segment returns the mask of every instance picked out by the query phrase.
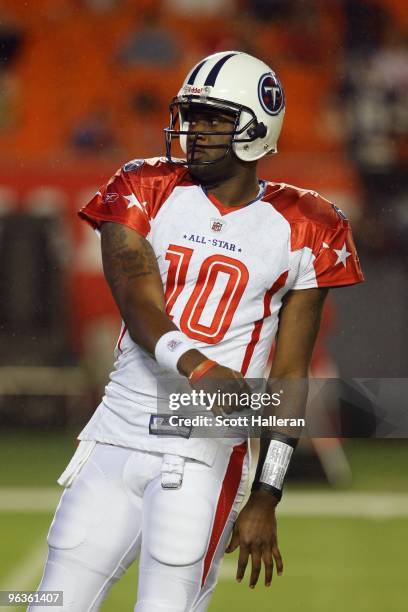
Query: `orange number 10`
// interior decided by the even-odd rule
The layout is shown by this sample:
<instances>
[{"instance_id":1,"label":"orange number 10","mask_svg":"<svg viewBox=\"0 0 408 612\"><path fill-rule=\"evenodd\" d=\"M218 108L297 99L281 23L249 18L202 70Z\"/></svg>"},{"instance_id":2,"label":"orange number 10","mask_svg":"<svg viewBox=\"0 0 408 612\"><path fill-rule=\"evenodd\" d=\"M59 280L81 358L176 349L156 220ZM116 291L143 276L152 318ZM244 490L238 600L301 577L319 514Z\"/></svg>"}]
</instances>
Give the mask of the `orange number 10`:
<instances>
[{"instance_id":1,"label":"orange number 10","mask_svg":"<svg viewBox=\"0 0 408 612\"><path fill-rule=\"evenodd\" d=\"M216 254L208 257L203 261L197 277L196 283L180 317L180 328L187 336L209 344L216 344L222 340L230 326L234 315L248 282L249 274L245 265L239 260L220 254ZM165 294L167 314L172 318L171 312L177 299L184 288L188 269L193 252L193 249L170 244L166 254L166 260L170 261L167 277ZM225 288L214 313L212 320L208 325L199 322L216 283L219 273L227 274L228 278Z\"/></svg>"}]
</instances>

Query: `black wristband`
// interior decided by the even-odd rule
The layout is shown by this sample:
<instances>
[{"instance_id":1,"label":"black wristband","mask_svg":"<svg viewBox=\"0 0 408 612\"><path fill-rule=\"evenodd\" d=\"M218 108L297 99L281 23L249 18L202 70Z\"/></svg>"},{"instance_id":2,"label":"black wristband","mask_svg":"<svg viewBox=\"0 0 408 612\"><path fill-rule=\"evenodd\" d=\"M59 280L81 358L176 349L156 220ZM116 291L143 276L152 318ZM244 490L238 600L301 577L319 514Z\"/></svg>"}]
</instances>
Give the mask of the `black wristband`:
<instances>
[{"instance_id":1,"label":"black wristband","mask_svg":"<svg viewBox=\"0 0 408 612\"><path fill-rule=\"evenodd\" d=\"M290 446L294 449L295 449L298 443L298 439L286 435L276 431L271 431L270 434L264 433L264 435L261 435L261 440L276 440L286 444Z\"/></svg>"},{"instance_id":2,"label":"black wristband","mask_svg":"<svg viewBox=\"0 0 408 612\"><path fill-rule=\"evenodd\" d=\"M280 501L282 496L283 480L287 468L289 464L290 457L297 444L298 440L285 435L279 432L272 431L268 436L261 437L262 442L255 476L251 491L262 489L269 491ZM270 482L262 476L263 472L268 473L268 469L264 470L270 447L272 440L280 444L274 445L279 447L277 452L281 455L277 457L275 466L280 473L280 478L274 479ZM275 486L275 482L282 482L281 487ZM282 464L278 463L281 458ZM274 467L271 463L270 467Z\"/></svg>"},{"instance_id":3,"label":"black wristband","mask_svg":"<svg viewBox=\"0 0 408 612\"><path fill-rule=\"evenodd\" d=\"M278 502L280 501L282 497L283 491L275 487L262 482L255 482L255 479L252 485L251 490L252 491L265 490L271 493L277 498Z\"/></svg>"}]
</instances>

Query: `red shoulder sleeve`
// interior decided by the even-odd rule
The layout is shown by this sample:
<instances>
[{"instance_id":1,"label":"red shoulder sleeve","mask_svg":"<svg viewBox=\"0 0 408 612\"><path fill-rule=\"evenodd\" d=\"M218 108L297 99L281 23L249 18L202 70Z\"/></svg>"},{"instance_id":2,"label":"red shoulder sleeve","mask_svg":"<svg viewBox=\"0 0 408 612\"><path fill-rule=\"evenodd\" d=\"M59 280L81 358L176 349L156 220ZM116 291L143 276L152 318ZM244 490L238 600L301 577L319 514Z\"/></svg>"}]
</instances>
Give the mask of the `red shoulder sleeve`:
<instances>
[{"instance_id":1,"label":"red shoulder sleeve","mask_svg":"<svg viewBox=\"0 0 408 612\"><path fill-rule=\"evenodd\" d=\"M337 207L314 192L308 192L300 198L299 208L303 212L302 219L297 222L298 227L294 232L293 240L298 241L298 248L308 248L312 253L307 267L299 270L300 275L294 288L301 288L308 279L315 278L312 286L323 287L332 287L356 284L364 280L352 234L350 225L346 217ZM302 244L301 234L303 234L302 226L307 227L304 239Z\"/></svg>"},{"instance_id":2,"label":"red shoulder sleeve","mask_svg":"<svg viewBox=\"0 0 408 612\"><path fill-rule=\"evenodd\" d=\"M101 222L106 221L116 222L127 226L146 237L150 230L152 220L177 184L188 184L187 172L185 168L173 165L157 158L149 160L134 160L126 164L116 172L106 185L101 188L87 205L78 212L79 216L86 221L95 229L100 229Z\"/></svg>"},{"instance_id":3,"label":"red shoulder sleeve","mask_svg":"<svg viewBox=\"0 0 408 612\"><path fill-rule=\"evenodd\" d=\"M333 228L318 228L315 235L315 241L313 250L316 257L313 264L318 287L330 287L356 284L362 282L364 279L349 223L345 218L339 218L338 224Z\"/></svg>"},{"instance_id":4,"label":"red shoulder sleeve","mask_svg":"<svg viewBox=\"0 0 408 612\"><path fill-rule=\"evenodd\" d=\"M315 287L332 287L356 284L364 280L348 220L338 208L315 192L296 189L290 186L285 186L273 203L275 207L286 219L290 223L291 231L291 249L294 265L298 266L297 274L292 289L303 289Z\"/></svg>"}]
</instances>

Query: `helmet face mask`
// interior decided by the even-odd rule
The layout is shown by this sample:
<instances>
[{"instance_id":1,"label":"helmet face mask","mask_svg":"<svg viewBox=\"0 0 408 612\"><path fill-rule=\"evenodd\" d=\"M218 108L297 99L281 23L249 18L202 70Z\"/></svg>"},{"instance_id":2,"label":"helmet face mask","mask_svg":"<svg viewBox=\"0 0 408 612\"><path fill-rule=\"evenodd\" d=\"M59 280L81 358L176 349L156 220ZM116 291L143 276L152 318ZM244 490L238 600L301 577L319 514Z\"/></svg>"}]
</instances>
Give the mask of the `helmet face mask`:
<instances>
[{"instance_id":1,"label":"helmet face mask","mask_svg":"<svg viewBox=\"0 0 408 612\"><path fill-rule=\"evenodd\" d=\"M242 161L255 161L267 154L277 152L277 141L282 125L285 108L284 92L274 72L263 62L244 53L234 51L218 53L206 58L194 67L187 76L178 94L170 104L170 125L165 129L166 153L167 159L172 162L185 164L185 161L172 158L172 140L179 140L181 149L188 157L188 165L217 163L223 159L231 152ZM197 107L216 113L231 116L233 122L231 131L195 131L191 129L188 119L189 111ZM230 136L229 143L221 145L199 143L200 149L217 148L224 148L223 154L217 159L194 161L194 150L199 140L204 140L210 136Z\"/></svg>"},{"instance_id":2,"label":"helmet face mask","mask_svg":"<svg viewBox=\"0 0 408 612\"><path fill-rule=\"evenodd\" d=\"M258 137L256 133L257 120L252 110L245 106L233 103L228 103L224 100L213 98L208 98L204 101L201 97L191 96L179 96L174 98L170 106L170 122L169 127L165 129L166 154L168 161L173 161L171 151L173 139L179 139L181 148L185 154L191 153L188 157L188 165L207 165L216 163L226 158L233 149L233 144L251 142ZM200 108L206 111L212 111L216 114L225 114L231 116L232 129L228 131L212 130L205 131L201 130L197 131L189 129L188 113L195 108ZM198 139L207 136L230 136L229 143L224 145L216 144L204 144L200 142L199 147L205 149L223 148L225 150L220 157L212 160L194 160L194 154ZM249 117L248 121L240 128L239 126L243 112L247 113ZM188 138L190 146L186 145ZM251 126L253 132L251 136Z\"/></svg>"}]
</instances>

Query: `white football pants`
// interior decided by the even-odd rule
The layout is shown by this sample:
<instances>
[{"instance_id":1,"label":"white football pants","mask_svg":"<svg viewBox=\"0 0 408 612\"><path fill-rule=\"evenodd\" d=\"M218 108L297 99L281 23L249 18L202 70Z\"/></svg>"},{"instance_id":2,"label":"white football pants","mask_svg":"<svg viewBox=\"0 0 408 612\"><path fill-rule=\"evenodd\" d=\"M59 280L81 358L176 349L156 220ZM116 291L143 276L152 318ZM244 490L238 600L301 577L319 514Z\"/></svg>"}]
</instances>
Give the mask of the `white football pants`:
<instances>
[{"instance_id":1,"label":"white football pants","mask_svg":"<svg viewBox=\"0 0 408 612\"><path fill-rule=\"evenodd\" d=\"M238 508L244 496L249 463L246 443L232 448L221 444L214 464L211 468L197 461L181 459L184 469L182 486L177 489L162 488L163 459L170 456L98 443L70 487L63 493L48 535L49 554L39 590L62 590L64 602L60 612L93 612L99 609L110 588L123 574L140 553L138 594L135 612L205 612L216 583L219 565L229 539ZM31 612L48 612L48 607L35 606Z\"/></svg>"}]
</instances>

